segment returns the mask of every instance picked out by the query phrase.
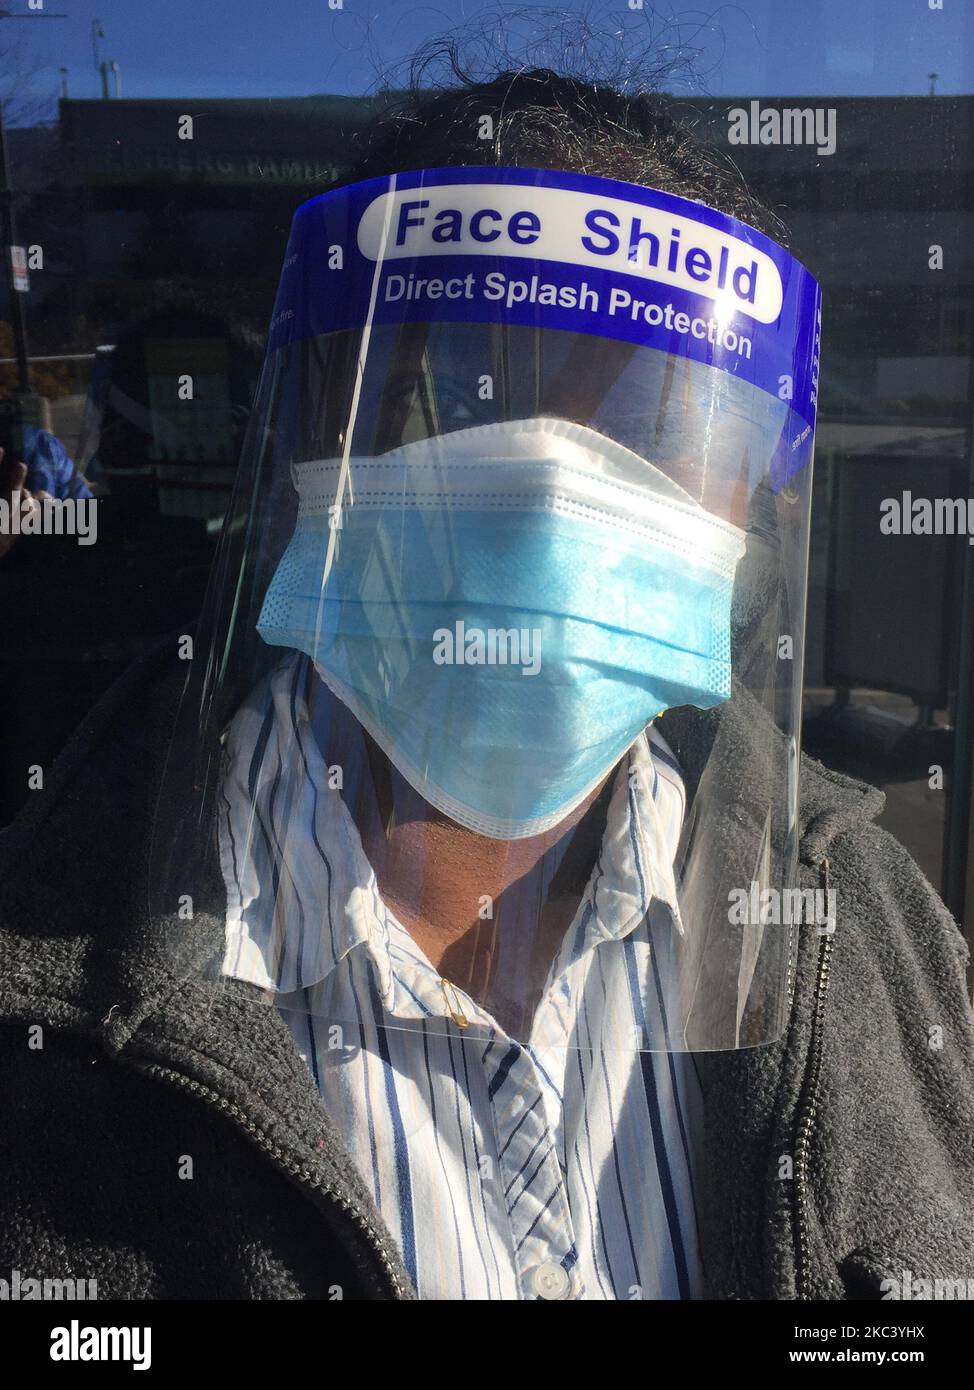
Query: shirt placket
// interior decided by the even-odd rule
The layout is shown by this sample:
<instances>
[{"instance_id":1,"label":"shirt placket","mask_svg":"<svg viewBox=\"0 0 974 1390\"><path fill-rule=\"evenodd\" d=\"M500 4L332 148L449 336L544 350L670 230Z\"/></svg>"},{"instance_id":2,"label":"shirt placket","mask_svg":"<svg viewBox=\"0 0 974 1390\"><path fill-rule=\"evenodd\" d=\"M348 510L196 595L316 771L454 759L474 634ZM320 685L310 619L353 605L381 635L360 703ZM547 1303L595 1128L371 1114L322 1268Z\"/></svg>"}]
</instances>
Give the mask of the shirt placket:
<instances>
[{"instance_id":1,"label":"shirt placket","mask_svg":"<svg viewBox=\"0 0 974 1390\"><path fill-rule=\"evenodd\" d=\"M566 1186L558 1154L557 1140L547 1121L541 1078L526 1048L497 1032L483 1057L497 1145L498 1177L508 1215L513 1256L523 1298L553 1300L583 1298L584 1288L577 1266L577 1251Z\"/></svg>"}]
</instances>

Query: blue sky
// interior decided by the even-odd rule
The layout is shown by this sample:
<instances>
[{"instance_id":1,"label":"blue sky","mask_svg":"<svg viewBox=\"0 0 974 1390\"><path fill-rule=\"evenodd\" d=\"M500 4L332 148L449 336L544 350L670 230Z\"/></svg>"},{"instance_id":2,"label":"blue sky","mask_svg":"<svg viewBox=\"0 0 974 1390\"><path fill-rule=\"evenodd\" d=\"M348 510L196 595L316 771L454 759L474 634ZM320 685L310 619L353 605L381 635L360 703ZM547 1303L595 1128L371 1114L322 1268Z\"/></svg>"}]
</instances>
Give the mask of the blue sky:
<instances>
[{"instance_id":1,"label":"blue sky","mask_svg":"<svg viewBox=\"0 0 974 1390\"><path fill-rule=\"evenodd\" d=\"M62 66L67 67L70 96L93 97L101 94L92 51L92 21L101 20L100 57L120 63L123 96L296 96L317 93L362 94L382 84L423 40L465 24L482 24L492 47L500 32L515 55L523 52L523 36L547 27L542 14L552 6L524 0L443 0L428 5L399 0L341 0L341 10L325 0L42 0L45 14L66 13L67 19L0 20L0 64L24 72L35 96L49 99L48 118L53 117ZM561 10L590 15L622 55L632 54L651 32L659 44L686 56L679 76L662 85L683 94L786 95L919 95L928 92L930 71L938 72L937 91L944 94L971 92L974 72L974 20L970 0L943 0L943 10L930 10L930 0L751 0L694 7L671 0L644 0L642 13L629 10L638 0L562 0ZM26 14L30 0L5 0L3 9ZM2 58L15 40L17 49L5 63Z\"/></svg>"}]
</instances>

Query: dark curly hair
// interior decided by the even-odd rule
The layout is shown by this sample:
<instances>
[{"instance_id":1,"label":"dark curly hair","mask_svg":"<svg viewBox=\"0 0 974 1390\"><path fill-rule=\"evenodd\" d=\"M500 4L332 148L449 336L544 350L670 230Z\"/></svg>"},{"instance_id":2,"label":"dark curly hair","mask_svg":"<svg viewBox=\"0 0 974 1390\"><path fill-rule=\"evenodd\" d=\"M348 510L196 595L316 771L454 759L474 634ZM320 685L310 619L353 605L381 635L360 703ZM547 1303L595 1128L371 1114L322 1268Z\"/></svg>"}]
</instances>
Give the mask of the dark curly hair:
<instances>
[{"instance_id":1,"label":"dark curly hair","mask_svg":"<svg viewBox=\"0 0 974 1390\"><path fill-rule=\"evenodd\" d=\"M653 89L628 90L543 68L503 71L484 81L465 71L455 45L440 48L438 57L447 57L452 84L436 86L423 85L429 61L416 68L408 91L399 94L353 138L358 153L337 186L372 177L424 168L490 164L558 169L616 178L705 203L759 229L779 241L787 240L787 230L775 214L751 194L730 156L701 141L674 117L671 100ZM490 117L490 138L483 138L484 117Z\"/></svg>"}]
</instances>

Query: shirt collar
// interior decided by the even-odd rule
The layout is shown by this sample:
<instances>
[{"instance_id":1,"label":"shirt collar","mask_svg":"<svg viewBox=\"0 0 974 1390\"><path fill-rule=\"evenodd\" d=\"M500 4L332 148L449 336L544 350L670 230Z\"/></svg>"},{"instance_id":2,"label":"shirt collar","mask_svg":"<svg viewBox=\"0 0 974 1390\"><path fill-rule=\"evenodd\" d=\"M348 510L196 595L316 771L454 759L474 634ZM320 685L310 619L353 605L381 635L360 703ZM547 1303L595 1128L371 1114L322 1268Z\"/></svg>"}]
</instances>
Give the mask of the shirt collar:
<instances>
[{"instance_id":1,"label":"shirt collar","mask_svg":"<svg viewBox=\"0 0 974 1390\"><path fill-rule=\"evenodd\" d=\"M355 823L313 736L305 694L306 660L291 654L244 702L227 732L219 827L220 858L228 895L224 972L282 996L318 984L357 946L365 946L378 968L377 983L384 1003L390 1005L395 994L394 961L416 964L419 950L385 906ZM677 931L683 932L673 868L685 812L685 791L677 761L659 731L652 725L638 737L616 769L600 853L562 951L566 966L602 941L624 938L641 922L654 898L667 904Z\"/></svg>"}]
</instances>

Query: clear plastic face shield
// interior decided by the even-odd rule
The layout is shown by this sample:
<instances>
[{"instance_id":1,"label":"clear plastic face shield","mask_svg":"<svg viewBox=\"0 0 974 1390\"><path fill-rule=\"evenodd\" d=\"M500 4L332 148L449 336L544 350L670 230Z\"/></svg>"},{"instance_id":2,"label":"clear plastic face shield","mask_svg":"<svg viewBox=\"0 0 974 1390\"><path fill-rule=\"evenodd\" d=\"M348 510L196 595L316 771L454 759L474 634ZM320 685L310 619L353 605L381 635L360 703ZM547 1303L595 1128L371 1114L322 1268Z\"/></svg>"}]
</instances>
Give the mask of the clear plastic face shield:
<instances>
[{"instance_id":1,"label":"clear plastic face shield","mask_svg":"<svg viewBox=\"0 0 974 1390\"><path fill-rule=\"evenodd\" d=\"M209 981L245 981L272 1004L362 1040L403 1033L513 1038L534 1048L675 1051L751 1046L775 1040L785 1024L797 927L797 766L811 470L820 334L820 290L807 270L762 234L702 205L616 181L556 172L473 167L392 176L342 188L306 203L295 216L253 417L170 755L152 867L163 941L181 951L180 901L210 928ZM704 731L684 764L667 737L667 710L690 712Z\"/></svg>"}]
</instances>

